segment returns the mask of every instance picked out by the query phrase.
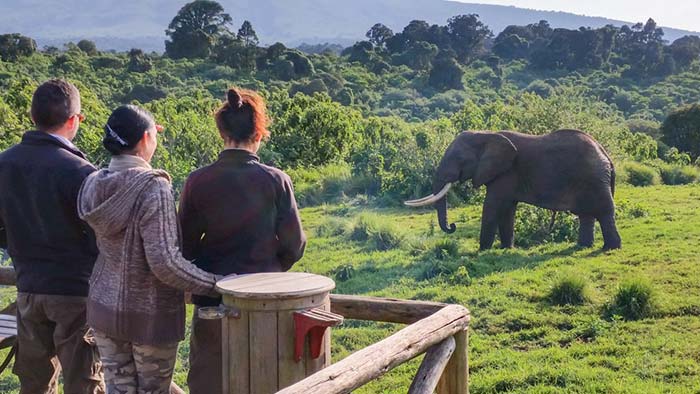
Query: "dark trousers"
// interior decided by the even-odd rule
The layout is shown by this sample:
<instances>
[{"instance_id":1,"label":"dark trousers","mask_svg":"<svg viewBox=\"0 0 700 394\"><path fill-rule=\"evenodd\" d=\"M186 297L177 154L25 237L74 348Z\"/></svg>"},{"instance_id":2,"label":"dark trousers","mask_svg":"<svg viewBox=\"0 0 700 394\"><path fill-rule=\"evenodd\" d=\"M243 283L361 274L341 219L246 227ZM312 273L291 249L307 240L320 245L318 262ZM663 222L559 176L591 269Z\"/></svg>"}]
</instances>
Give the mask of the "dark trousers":
<instances>
[{"instance_id":1,"label":"dark trousers","mask_svg":"<svg viewBox=\"0 0 700 394\"><path fill-rule=\"evenodd\" d=\"M94 340L87 335L88 329L86 322L86 297L81 297L19 293L17 297L17 307L18 349L13 371L19 378L21 386L20 394L56 394L59 371L63 370L64 394L105 394L105 388L102 372L102 367Z\"/></svg>"},{"instance_id":2,"label":"dark trousers","mask_svg":"<svg viewBox=\"0 0 700 394\"><path fill-rule=\"evenodd\" d=\"M187 379L189 389L191 394L202 394L221 393L223 389L222 380L222 365L221 338L222 320L206 320L197 318L197 308L195 305L190 338L190 352L189 356L190 368Z\"/></svg>"}]
</instances>

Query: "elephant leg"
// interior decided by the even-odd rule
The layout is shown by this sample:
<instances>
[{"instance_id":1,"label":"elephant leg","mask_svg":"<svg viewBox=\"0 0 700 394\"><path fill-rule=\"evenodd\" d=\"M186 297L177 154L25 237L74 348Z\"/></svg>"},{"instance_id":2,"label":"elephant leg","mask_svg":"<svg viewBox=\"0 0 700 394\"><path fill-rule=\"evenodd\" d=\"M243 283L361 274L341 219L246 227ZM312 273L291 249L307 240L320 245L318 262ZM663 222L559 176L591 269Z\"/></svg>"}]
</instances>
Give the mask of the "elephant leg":
<instances>
[{"instance_id":1,"label":"elephant leg","mask_svg":"<svg viewBox=\"0 0 700 394\"><path fill-rule=\"evenodd\" d=\"M480 238L480 250L485 250L490 249L493 245L498 227L500 216L501 218L501 203L488 193L487 194L483 207L482 214Z\"/></svg>"},{"instance_id":2,"label":"elephant leg","mask_svg":"<svg viewBox=\"0 0 700 394\"><path fill-rule=\"evenodd\" d=\"M501 248L512 248L514 245L514 231L515 217L517 202L514 202L507 206L503 209L498 229L499 229L499 235L501 244Z\"/></svg>"},{"instance_id":3,"label":"elephant leg","mask_svg":"<svg viewBox=\"0 0 700 394\"><path fill-rule=\"evenodd\" d=\"M621 248L621 239L616 227L614 212L605 215L598 218L600 224L604 242L603 250L608 250L617 249Z\"/></svg>"},{"instance_id":4,"label":"elephant leg","mask_svg":"<svg viewBox=\"0 0 700 394\"><path fill-rule=\"evenodd\" d=\"M579 215L579 225L578 244L579 246L588 248L593 246L594 237L594 233L595 217L588 215Z\"/></svg>"}]
</instances>

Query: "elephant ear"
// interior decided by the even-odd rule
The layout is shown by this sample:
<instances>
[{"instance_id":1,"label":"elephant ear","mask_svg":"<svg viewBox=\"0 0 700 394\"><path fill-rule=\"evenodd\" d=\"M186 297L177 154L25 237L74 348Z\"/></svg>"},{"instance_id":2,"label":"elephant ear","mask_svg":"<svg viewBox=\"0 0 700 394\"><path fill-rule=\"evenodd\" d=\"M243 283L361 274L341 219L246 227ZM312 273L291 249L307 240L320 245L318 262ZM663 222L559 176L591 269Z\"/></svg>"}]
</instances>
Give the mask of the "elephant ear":
<instances>
[{"instance_id":1,"label":"elephant ear","mask_svg":"<svg viewBox=\"0 0 700 394\"><path fill-rule=\"evenodd\" d=\"M517 149L508 138L501 134L495 133L484 133L482 138L484 139L483 150L481 155L474 175L472 181L474 187L479 187L492 181L499 175L511 168L517 155Z\"/></svg>"}]
</instances>

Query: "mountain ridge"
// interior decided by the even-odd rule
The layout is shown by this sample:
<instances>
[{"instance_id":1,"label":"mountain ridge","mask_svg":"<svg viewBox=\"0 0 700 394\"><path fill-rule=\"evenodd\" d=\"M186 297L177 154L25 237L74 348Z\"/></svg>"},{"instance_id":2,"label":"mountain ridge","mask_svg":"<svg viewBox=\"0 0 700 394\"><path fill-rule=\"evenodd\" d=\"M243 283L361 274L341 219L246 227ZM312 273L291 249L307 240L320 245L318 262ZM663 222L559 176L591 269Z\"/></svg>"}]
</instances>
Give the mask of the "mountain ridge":
<instances>
[{"instance_id":1,"label":"mountain ridge","mask_svg":"<svg viewBox=\"0 0 700 394\"><path fill-rule=\"evenodd\" d=\"M412 19L422 19L430 23L445 24L448 18L455 15L469 13L479 14L482 21L496 34L511 24L524 25L546 19L552 27L575 28L583 26L596 28L609 24L618 26L635 23L601 17L585 16L559 11L546 11L507 6L439 0L355 0L350 4L333 0L297 0L293 2L278 0L221 0L220 2L233 18L233 31L245 20L251 21L264 45L279 41L291 46L328 42L349 45L364 38L364 33L375 23L380 22L399 32ZM112 0L15 0L12 4L0 3L0 33L18 32L36 39L40 46L49 45L59 46L67 41L76 41L84 38L94 40L100 49L126 50L132 47L138 47L148 51L163 51L165 30L170 21L185 2L175 2L168 0L122 0L116 9ZM664 27L667 40L672 41L684 35L700 35L696 32ZM54 6L51 19L46 20L46 8Z\"/></svg>"}]
</instances>

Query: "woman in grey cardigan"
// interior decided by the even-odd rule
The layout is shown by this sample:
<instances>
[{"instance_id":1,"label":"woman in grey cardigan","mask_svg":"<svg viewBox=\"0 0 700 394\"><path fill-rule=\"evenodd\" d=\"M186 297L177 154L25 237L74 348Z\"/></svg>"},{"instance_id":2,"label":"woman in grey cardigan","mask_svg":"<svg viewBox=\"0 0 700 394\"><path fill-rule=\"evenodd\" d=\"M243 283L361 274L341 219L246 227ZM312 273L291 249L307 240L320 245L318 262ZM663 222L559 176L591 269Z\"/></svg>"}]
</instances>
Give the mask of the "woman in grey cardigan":
<instances>
[{"instance_id":1,"label":"woman in grey cardigan","mask_svg":"<svg viewBox=\"0 0 700 394\"><path fill-rule=\"evenodd\" d=\"M149 113L135 106L123 106L113 112L105 127L104 147L113 155L109 167L94 173L85 180L78 196L79 214L94 230L100 252L91 278L87 310L87 322L94 330L104 367L108 393L168 393L175 362L178 342L184 338L185 324L184 291L213 296L217 276L200 270L182 257L179 248L180 236L169 175L161 170L153 170L149 164L157 146L156 134L160 129Z\"/></svg>"}]
</instances>

